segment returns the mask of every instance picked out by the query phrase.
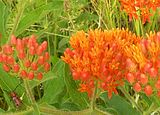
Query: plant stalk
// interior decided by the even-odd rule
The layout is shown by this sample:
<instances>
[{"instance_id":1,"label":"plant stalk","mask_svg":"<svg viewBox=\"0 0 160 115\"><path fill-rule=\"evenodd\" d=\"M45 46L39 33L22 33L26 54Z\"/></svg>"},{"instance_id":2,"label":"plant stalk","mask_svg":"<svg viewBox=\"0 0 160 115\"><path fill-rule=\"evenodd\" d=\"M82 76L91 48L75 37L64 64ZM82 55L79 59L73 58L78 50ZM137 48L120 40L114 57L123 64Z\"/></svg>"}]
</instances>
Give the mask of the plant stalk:
<instances>
[{"instance_id":1,"label":"plant stalk","mask_svg":"<svg viewBox=\"0 0 160 115\"><path fill-rule=\"evenodd\" d=\"M25 7L25 3L26 5L27 0L23 0L25 1L21 0L19 4L17 5L18 11L17 15L15 19L13 27L10 33L8 41L9 41L12 34L14 34L19 24L21 17L23 14Z\"/></svg>"},{"instance_id":2,"label":"plant stalk","mask_svg":"<svg viewBox=\"0 0 160 115\"><path fill-rule=\"evenodd\" d=\"M24 80L24 85L27 95L30 100L31 104L34 104L36 102L33 94L28 82L28 80Z\"/></svg>"},{"instance_id":3,"label":"plant stalk","mask_svg":"<svg viewBox=\"0 0 160 115\"><path fill-rule=\"evenodd\" d=\"M97 92L97 88L98 82L97 80L95 83L94 91L93 89L93 94L91 99L91 103L90 106L92 111L95 110L95 105L97 104L95 104Z\"/></svg>"},{"instance_id":4,"label":"plant stalk","mask_svg":"<svg viewBox=\"0 0 160 115\"><path fill-rule=\"evenodd\" d=\"M120 86L119 88L125 96L131 103L132 105L136 107L139 112L143 113L143 110L141 108L135 101L129 94L129 93L125 91L124 87Z\"/></svg>"},{"instance_id":5,"label":"plant stalk","mask_svg":"<svg viewBox=\"0 0 160 115\"><path fill-rule=\"evenodd\" d=\"M150 114L158 108L156 104L153 102L147 111L144 111L143 115L149 115Z\"/></svg>"},{"instance_id":6,"label":"plant stalk","mask_svg":"<svg viewBox=\"0 0 160 115\"><path fill-rule=\"evenodd\" d=\"M36 102L33 94L30 86L29 85L28 79L27 81L26 78L24 81L24 85L27 95L30 100L31 104L34 109L34 112L39 115L40 115L39 108Z\"/></svg>"}]
</instances>

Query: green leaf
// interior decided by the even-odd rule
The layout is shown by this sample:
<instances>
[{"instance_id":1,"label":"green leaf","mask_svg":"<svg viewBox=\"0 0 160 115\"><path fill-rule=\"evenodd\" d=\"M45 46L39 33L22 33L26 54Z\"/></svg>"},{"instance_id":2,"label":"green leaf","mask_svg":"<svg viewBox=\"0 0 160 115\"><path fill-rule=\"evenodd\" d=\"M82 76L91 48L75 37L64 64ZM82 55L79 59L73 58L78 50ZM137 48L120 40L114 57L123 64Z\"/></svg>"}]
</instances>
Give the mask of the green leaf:
<instances>
[{"instance_id":1,"label":"green leaf","mask_svg":"<svg viewBox=\"0 0 160 115\"><path fill-rule=\"evenodd\" d=\"M4 113L5 111L4 110L0 108L0 114Z\"/></svg>"},{"instance_id":2,"label":"green leaf","mask_svg":"<svg viewBox=\"0 0 160 115\"><path fill-rule=\"evenodd\" d=\"M63 97L65 92L64 93L65 84L64 86L64 81L62 77L63 77L62 74L64 70L64 61L63 63L60 59L55 65L52 71L57 77L52 80L50 80L46 82L45 81L44 88L44 95L41 100L41 102L46 102L50 104L59 103L60 105L60 101Z\"/></svg>"},{"instance_id":3,"label":"green leaf","mask_svg":"<svg viewBox=\"0 0 160 115\"><path fill-rule=\"evenodd\" d=\"M8 13L8 9L6 5L1 1L0 2L0 34L2 34L2 39L0 35L0 43L5 43L7 41L6 32L6 24ZM2 40L2 41L1 42L1 40Z\"/></svg>"},{"instance_id":4,"label":"green leaf","mask_svg":"<svg viewBox=\"0 0 160 115\"><path fill-rule=\"evenodd\" d=\"M41 16L45 16L48 12L55 10L58 10L62 9L63 5L63 1L62 0L60 1L54 1L47 4L39 7L32 11L27 13L20 21L16 31L15 34L17 36L27 29L29 26L33 24L41 18L43 17ZM59 11L55 11L57 12Z\"/></svg>"},{"instance_id":5,"label":"green leaf","mask_svg":"<svg viewBox=\"0 0 160 115\"><path fill-rule=\"evenodd\" d=\"M58 48L60 49L61 48L65 45L69 43L69 39L65 38L63 38L58 44Z\"/></svg>"},{"instance_id":6,"label":"green leaf","mask_svg":"<svg viewBox=\"0 0 160 115\"><path fill-rule=\"evenodd\" d=\"M0 66L0 74L1 72L0 80L0 84L1 88L6 90L9 91L13 91L16 86L20 83L18 79L16 78L18 77L12 76L11 76L3 70L1 64Z\"/></svg>"},{"instance_id":7,"label":"green leaf","mask_svg":"<svg viewBox=\"0 0 160 115\"><path fill-rule=\"evenodd\" d=\"M130 103L129 103L123 98L118 95L113 95L111 99L108 99L107 93L102 93L100 96L101 99L105 101L109 108L111 108L115 109L118 113L118 115L140 115L140 114L135 108L134 109Z\"/></svg>"},{"instance_id":8,"label":"green leaf","mask_svg":"<svg viewBox=\"0 0 160 115\"><path fill-rule=\"evenodd\" d=\"M88 107L88 101L86 95L84 95L84 93L79 92L77 86L75 82L72 78L70 72L69 66L66 64L65 67L65 71L64 76L65 82L67 89L68 92L73 102L79 106L81 108L79 109L84 109Z\"/></svg>"}]
</instances>

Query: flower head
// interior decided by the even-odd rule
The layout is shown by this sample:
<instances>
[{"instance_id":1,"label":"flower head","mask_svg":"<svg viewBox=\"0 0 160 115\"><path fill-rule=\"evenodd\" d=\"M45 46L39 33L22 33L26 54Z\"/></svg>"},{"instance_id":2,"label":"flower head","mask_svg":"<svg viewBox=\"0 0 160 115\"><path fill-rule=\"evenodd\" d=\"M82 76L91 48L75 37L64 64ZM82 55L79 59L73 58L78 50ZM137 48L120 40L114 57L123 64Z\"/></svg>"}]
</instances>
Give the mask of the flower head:
<instances>
[{"instance_id":1,"label":"flower head","mask_svg":"<svg viewBox=\"0 0 160 115\"><path fill-rule=\"evenodd\" d=\"M117 92L116 88L121 85L123 85L123 77L124 71L123 73L126 63L125 59L126 60L127 56L125 51L124 50L125 47L131 45L129 44L137 43L138 38L133 34L127 30L113 29L113 30L106 31L108 30L103 31L99 30L91 30L87 33L86 34L83 30L78 32L70 38L70 42L69 42L72 48L72 49L67 48L64 53L64 57L63 55L62 58L65 62L69 64L71 69L72 75L74 80L78 80L81 81L79 91L84 92L88 92L89 95L92 94L92 91L95 86L95 81L99 82L98 83L98 86L100 89L108 91L108 96L110 97L112 96L112 92L117 93ZM92 85L88 85L91 84L92 82Z\"/></svg>"},{"instance_id":2,"label":"flower head","mask_svg":"<svg viewBox=\"0 0 160 115\"><path fill-rule=\"evenodd\" d=\"M10 74L18 76L23 78L24 79L34 79L35 77L38 79L42 79L44 73L48 71L49 71L50 65L48 62L49 60L49 53L46 51L47 47L47 43L45 40L42 44L38 44L37 40L36 42L36 37L32 35L31 37L27 37L22 39L16 38L13 34L11 37L10 43L6 44L2 46L2 50L0 53L0 63L2 63L4 71L9 72Z\"/></svg>"},{"instance_id":3,"label":"flower head","mask_svg":"<svg viewBox=\"0 0 160 115\"><path fill-rule=\"evenodd\" d=\"M153 32L155 33L150 32L149 36L147 33L147 38L142 38L140 42L139 43L128 46L125 51L129 53L126 54L131 55L128 57L132 58L134 63L136 63L137 67L136 66L135 71L127 71L131 73L130 74L134 75L134 77L134 81L132 77L131 75L128 79L128 76L126 76L128 82L130 82L133 86L135 91L140 92L138 91L144 92L147 96L151 96L153 94L157 94L157 96L159 96L160 88L160 75L158 71L160 68L160 32L157 33Z\"/></svg>"}]
</instances>

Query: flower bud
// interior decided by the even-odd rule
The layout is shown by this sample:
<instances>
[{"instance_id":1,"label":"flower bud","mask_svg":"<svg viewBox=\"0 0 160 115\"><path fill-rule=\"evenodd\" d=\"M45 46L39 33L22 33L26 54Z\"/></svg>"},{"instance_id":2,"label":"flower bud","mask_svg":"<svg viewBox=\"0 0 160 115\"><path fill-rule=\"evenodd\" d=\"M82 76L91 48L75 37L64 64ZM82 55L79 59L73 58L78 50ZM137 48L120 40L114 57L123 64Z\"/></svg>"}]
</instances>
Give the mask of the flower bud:
<instances>
[{"instance_id":1,"label":"flower bud","mask_svg":"<svg viewBox=\"0 0 160 115\"><path fill-rule=\"evenodd\" d=\"M144 85L148 83L148 77L144 74L140 74L140 83Z\"/></svg>"},{"instance_id":2,"label":"flower bud","mask_svg":"<svg viewBox=\"0 0 160 115\"><path fill-rule=\"evenodd\" d=\"M30 59L29 61L28 59L24 61L24 65L26 68L30 67L31 64Z\"/></svg>"},{"instance_id":3,"label":"flower bud","mask_svg":"<svg viewBox=\"0 0 160 115\"><path fill-rule=\"evenodd\" d=\"M24 47L27 47L28 43L28 38L23 38L22 41L24 45Z\"/></svg>"},{"instance_id":4,"label":"flower bud","mask_svg":"<svg viewBox=\"0 0 160 115\"><path fill-rule=\"evenodd\" d=\"M10 70L10 67L6 64L3 64L3 70L7 72L11 71Z\"/></svg>"},{"instance_id":5,"label":"flower bud","mask_svg":"<svg viewBox=\"0 0 160 115\"><path fill-rule=\"evenodd\" d=\"M34 54L35 56L35 49L32 45L30 48L29 46L29 54L33 56Z\"/></svg>"},{"instance_id":6,"label":"flower bud","mask_svg":"<svg viewBox=\"0 0 160 115\"><path fill-rule=\"evenodd\" d=\"M151 95L153 91L152 92L152 87L149 85L147 85L144 89L145 94L148 96L150 96Z\"/></svg>"},{"instance_id":7,"label":"flower bud","mask_svg":"<svg viewBox=\"0 0 160 115\"><path fill-rule=\"evenodd\" d=\"M50 70L50 64L49 63L45 63L44 65L44 69L46 72Z\"/></svg>"},{"instance_id":8,"label":"flower bud","mask_svg":"<svg viewBox=\"0 0 160 115\"><path fill-rule=\"evenodd\" d=\"M36 53L38 56L42 55L43 51L43 47L42 46L38 46L37 51L36 49Z\"/></svg>"},{"instance_id":9,"label":"flower bud","mask_svg":"<svg viewBox=\"0 0 160 115\"><path fill-rule=\"evenodd\" d=\"M28 73L28 77L30 81L31 80L34 78L34 71L33 73L32 71Z\"/></svg>"},{"instance_id":10,"label":"flower bud","mask_svg":"<svg viewBox=\"0 0 160 115\"><path fill-rule=\"evenodd\" d=\"M134 83L135 79L134 75L131 73L127 73L126 76L127 81L131 84Z\"/></svg>"},{"instance_id":11,"label":"flower bud","mask_svg":"<svg viewBox=\"0 0 160 115\"><path fill-rule=\"evenodd\" d=\"M23 44L21 39L17 39L16 47L17 51L23 50L24 48Z\"/></svg>"},{"instance_id":12,"label":"flower bud","mask_svg":"<svg viewBox=\"0 0 160 115\"><path fill-rule=\"evenodd\" d=\"M13 65L15 61L13 57L12 56L8 56L7 59L7 64Z\"/></svg>"},{"instance_id":13,"label":"flower bud","mask_svg":"<svg viewBox=\"0 0 160 115\"><path fill-rule=\"evenodd\" d=\"M47 61L49 60L50 56L48 52L45 52L44 56L44 60Z\"/></svg>"},{"instance_id":14,"label":"flower bud","mask_svg":"<svg viewBox=\"0 0 160 115\"><path fill-rule=\"evenodd\" d=\"M45 40L41 45L43 49L44 52L47 48L47 42Z\"/></svg>"},{"instance_id":15,"label":"flower bud","mask_svg":"<svg viewBox=\"0 0 160 115\"><path fill-rule=\"evenodd\" d=\"M133 88L136 92L140 92L142 88L141 89L141 85L139 83L135 83L133 87Z\"/></svg>"},{"instance_id":16,"label":"flower bud","mask_svg":"<svg viewBox=\"0 0 160 115\"><path fill-rule=\"evenodd\" d=\"M27 72L24 70L23 69L20 73L20 74L22 78L26 78L27 76Z\"/></svg>"},{"instance_id":17,"label":"flower bud","mask_svg":"<svg viewBox=\"0 0 160 115\"><path fill-rule=\"evenodd\" d=\"M83 72L82 71L81 76L82 81L87 81L88 80L90 76L88 72Z\"/></svg>"},{"instance_id":18,"label":"flower bud","mask_svg":"<svg viewBox=\"0 0 160 115\"><path fill-rule=\"evenodd\" d=\"M31 66L32 70L36 71L38 67L36 62L32 62Z\"/></svg>"},{"instance_id":19,"label":"flower bud","mask_svg":"<svg viewBox=\"0 0 160 115\"><path fill-rule=\"evenodd\" d=\"M25 54L24 50L19 50L19 51L18 55L19 59L24 59L26 55Z\"/></svg>"},{"instance_id":20,"label":"flower bud","mask_svg":"<svg viewBox=\"0 0 160 115\"><path fill-rule=\"evenodd\" d=\"M65 52L71 56L75 55L74 54L69 48L66 48Z\"/></svg>"},{"instance_id":21,"label":"flower bud","mask_svg":"<svg viewBox=\"0 0 160 115\"><path fill-rule=\"evenodd\" d=\"M7 56L8 55L2 54L2 59L3 61L1 62L7 63Z\"/></svg>"},{"instance_id":22,"label":"flower bud","mask_svg":"<svg viewBox=\"0 0 160 115\"><path fill-rule=\"evenodd\" d=\"M13 50L11 46L9 45L5 45L3 48L3 52L8 55L9 55L13 53Z\"/></svg>"},{"instance_id":23,"label":"flower bud","mask_svg":"<svg viewBox=\"0 0 160 115\"><path fill-rule=\"evenodd\" d=\"M13 65L13 71L16 73L18 73L20 68L18 64L14 64L16 65Z\"/></svg>"},{"instance_id":24,"label":"flower bud","mask_svg":"<svg viewBox=\"0 0 160 115\"><path fill-rule=\"evenodd\" d=\"M40 65L43 65L44 63L44 57L43 56L39 56L37 63Z\"/></svg>"},{"instance_id":25,"label":"flower bud","mask_svg":"<svg viewBox=\"0 0 160 115\"><path fill-rule=\"evenodd\" d=\"M16 37L13 35L11 35L11 43L10 41L11 45L16 45L17 41Z\"/></svg>"},{"instance_id":26,"label":"flower bud","mask_svg":"<svg viewBox=\"0 0 160 115\"><path fill-rule=\"evenodd\" d=\"M78 72L74 71L73 70L72 75L74 80L79 80L80 77Z\"/></svg>"},{"instance_id":27,"label":"flower bud","mask_svg":"<svg viewBox=\"0 0 160 115\"><path fill-rule=\"evenodd\" d=\"M151 78L155 78L157 76L158 72L158 70L152 67L152 68L149 69L149 74Z\"/></svg>"},{"instance_id":28,"label":"flower bud","mask_svg":"<svg viewBox=\"0 0 160 115\"><path fill-rule=\"evenodd\" d=\"M37 75L37 79L40 80L43 78L43 75L40 71Z\"/></svg>"},{"instance_id":29,"label":"flower bud","mask_svg":"<svg viewBox=\"0 0 160 115\"><path fill-rule=\"evenodd\" d=\"M145 72L149 72L150 68L152 67L152 63L151 62L147 62L144 67L143 70Z\"/></svg>"}]
</instances>

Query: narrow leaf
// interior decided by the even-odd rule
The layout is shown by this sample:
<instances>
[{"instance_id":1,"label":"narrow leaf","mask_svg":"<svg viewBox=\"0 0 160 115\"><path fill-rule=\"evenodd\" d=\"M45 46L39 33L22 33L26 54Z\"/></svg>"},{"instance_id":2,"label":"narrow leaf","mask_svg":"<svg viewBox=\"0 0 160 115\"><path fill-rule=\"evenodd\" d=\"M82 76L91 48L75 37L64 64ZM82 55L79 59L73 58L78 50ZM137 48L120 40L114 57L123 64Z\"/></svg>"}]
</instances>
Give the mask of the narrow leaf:
<instances>
[{"instance_id":1,"label":"narrow leaf","mask_svg":"<svg viewBox=\"0 0 160 115\"><path fill-rule=\"evenodd\" d=\"M6 34L6 24L8 13L8 9L6 5L1 1L0 2L0 34L1 36L2 34L2 39L0 35L0 44L1 43L5 43L7 41Z\"/></svg>"}]
</instances>

